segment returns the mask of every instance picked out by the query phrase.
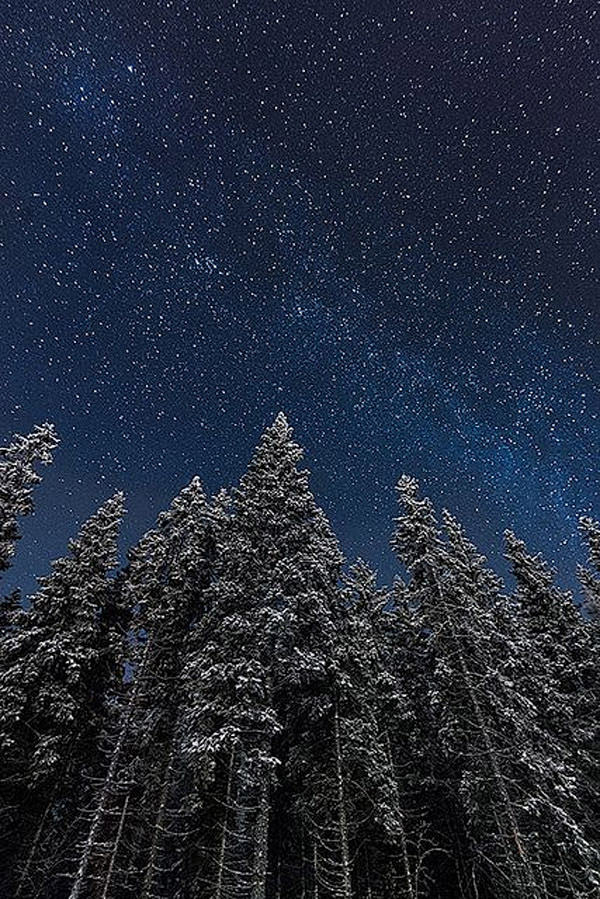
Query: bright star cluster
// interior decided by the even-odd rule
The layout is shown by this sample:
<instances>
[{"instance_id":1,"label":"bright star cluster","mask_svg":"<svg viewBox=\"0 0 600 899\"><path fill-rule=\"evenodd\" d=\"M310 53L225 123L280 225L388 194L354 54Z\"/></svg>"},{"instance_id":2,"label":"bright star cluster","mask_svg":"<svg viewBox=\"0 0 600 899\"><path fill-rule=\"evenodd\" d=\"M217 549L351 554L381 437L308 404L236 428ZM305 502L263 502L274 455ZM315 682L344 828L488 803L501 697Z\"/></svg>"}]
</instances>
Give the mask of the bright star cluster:
<instances>
[{"instance_id":1,"label":"bright star cluster","mask_svg":"<svg viewBox=\"0 0 600 899\"><path fill-rule=\"evenodd\" d=\"M417 477L438 506L449 506L488 555L497 562L503 528L510 526L560 567L562 583L573 584L577 514L600 514L598 171L597 5L589 2L507 3L494 0L413 3L282 0L142 0L134 4L6 0L0 34L0 88L4 123L0 137L2 228L0 440L48 418L59 428L63 443L38 495L38 516L27 524L13 578L31 588L30 572L43 573L82 519L117 486L129 495L125 541L133 541L192 475L199 473L210 490L237 481L263 428L284 408L306 450L314 488L350 556L361 554L390 577L396 566L387 548L396 479L404 471Z\"/></svg>"}]
</instances>

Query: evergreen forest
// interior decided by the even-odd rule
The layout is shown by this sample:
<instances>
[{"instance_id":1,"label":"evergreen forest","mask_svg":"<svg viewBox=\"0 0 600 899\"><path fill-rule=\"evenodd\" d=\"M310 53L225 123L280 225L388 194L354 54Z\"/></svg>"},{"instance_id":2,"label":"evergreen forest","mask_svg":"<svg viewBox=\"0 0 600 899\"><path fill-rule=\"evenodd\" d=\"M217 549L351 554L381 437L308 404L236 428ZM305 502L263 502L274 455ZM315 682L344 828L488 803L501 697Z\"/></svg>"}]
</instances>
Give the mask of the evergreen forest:
<instances>
[{"instance_id":1,"label":"evergreen forest","mask_svg":"<svg viewBox=\"0 0 600 899\"><path fill-rule=\"evenodd\" d=\"M508 590L451 513L436 510L409 475L398 480L398 515L389 531L401 574L388 589L364 561L346 562L329 522L312 495L299 446L283 413L264 433L238 486L209 497L195 477L119 564L118 542L125 497L114 494L86 522L30 598L11 592L0 603L0 894L7 899L589 899L600 896L599 687L600 523L583 517L579 526L589 562L578 571L582 600L558 587L551 568L512 531L505 534L505 551L515 582ZM20 519L31 512L43 465L50 463L59 443L53 426L44 424L0 449L0 573L9 567L19 539Z\"/></svg>"}]
</instances>

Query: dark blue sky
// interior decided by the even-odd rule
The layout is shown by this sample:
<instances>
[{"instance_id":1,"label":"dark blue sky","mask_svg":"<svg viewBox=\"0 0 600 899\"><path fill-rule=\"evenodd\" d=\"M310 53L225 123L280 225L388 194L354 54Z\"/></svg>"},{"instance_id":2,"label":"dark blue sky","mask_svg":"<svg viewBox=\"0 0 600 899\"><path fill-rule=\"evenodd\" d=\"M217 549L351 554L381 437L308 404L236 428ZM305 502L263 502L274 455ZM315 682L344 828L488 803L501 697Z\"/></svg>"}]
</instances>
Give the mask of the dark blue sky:
<instances>
[{"instance_id":1,"label":"dark blue sky","mask_svg":"<svg viewBox=\"0 0 600 899\"><path fill-rule=\"evenodd\" d=\"M332 520L348 556L362 554L389 578L396 567L387 546L395 506L393 483L403 471L415 475L438 506L448 506L496 564L504 528L510 526L560 567L562 583L572 584L578 513L600 514L599 484L598 100L597 3L581 2L253 2L11 2L4 2L0 40L1 321L0 439L48 418L57 424L63 443L37 497L38 514L28 524L9 582L30 589L82 520L117 487L129 496L124 545L133 541L196 472L211 490L237 481L263 428L284 408L305 448L316 495Z\"/></svg>"}]
</instances>

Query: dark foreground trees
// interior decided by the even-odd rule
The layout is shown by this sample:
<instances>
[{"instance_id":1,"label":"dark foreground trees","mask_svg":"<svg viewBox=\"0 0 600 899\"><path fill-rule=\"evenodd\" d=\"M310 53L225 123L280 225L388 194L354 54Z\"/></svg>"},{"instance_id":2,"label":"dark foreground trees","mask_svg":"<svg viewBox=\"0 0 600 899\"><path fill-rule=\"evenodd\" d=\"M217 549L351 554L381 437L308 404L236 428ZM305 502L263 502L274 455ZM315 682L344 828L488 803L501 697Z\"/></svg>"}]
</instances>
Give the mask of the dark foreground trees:
<instances>
[{"instance_id":1,"label":"dark foreground trees","mask_svg":"<svg viewBox=\"0 0 600 899\"><path fill-rule=\"evenodd\" d=\"M438 516L410 477L398 482L400 508L392 544L408 576L389 589L379 587L376 574L361 560L346 569L334 533L312 495L290 427L281 413L264 434L238 488L209 499L197 477L181 492L117 570L117 540L124 499L116 494L91 517L28 604L14 594L3 600L0 619L0 870L3 896L25 899L440 899L589 899L600 894L598 761L600 525L582 519L590 564L579 572L587 605L584 613L555 585L549 568L511 533L505 541L517 588L510 595L449 512ZM18 518L31 511L36 462L48 463L58 440L46 424L0 451L0 569L8 567L18 536Z\"/></svg>"},{"instance_id":2,"label":"dark foreground trees","mask_svg":"<svg viewBox=\"0 0 600 899\"><path fill-rule=\"evenodd\" d=\"M121 667L115 633L122 624L120 598L109 572L117 565L117 535L123 511L123 496L118 493L84 524L77 538L70 542L70 555L55 561L51 575L40 579L40 589L31 599L31 610L14 615L0 645L0 746L2 770L3 858L2 880L15 896L35 895L41 890L48 890L56 877L63 875L68 866L79 808L89 795L89 780L97 766L99 737L108 712L106 698L119 683Z\"/></svg>"}]
</instances>

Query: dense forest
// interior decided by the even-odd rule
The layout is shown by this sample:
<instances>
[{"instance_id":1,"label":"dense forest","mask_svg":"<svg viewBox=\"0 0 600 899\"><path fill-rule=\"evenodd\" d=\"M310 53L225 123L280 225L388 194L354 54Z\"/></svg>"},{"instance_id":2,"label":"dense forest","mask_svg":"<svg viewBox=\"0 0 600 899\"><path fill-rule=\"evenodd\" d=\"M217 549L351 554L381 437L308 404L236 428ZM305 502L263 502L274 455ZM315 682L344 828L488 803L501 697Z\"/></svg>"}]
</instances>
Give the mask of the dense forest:
<instances>
[{"instance_id":1,"label":"dense forest","mask_svg":"<svg viewBox=\"0 0 600 899\"><path fill-rule=\"evenodd\" d=\"M436 511L411 477L400 478L392 542L403 576L388 590L364 561L346 564L332 529L313 497L290 427L281 413L264 434L237 488L208 497L195 477L118 566L118 537L125 499L118 493L88 520L32 596L6 595L0 607L0 882L6 899L494 899L571 899L600 895L599 692L600 524L584 517L580 526L590 563L578 572L585 600L580 606L554 583L552 570L513 533L506 532L505 549L516 587L508 591L450 513ZM8 569L19 537L19 519L32 511L34 491L59 442L51 425L42 425L0 450L0 571Z\"/></svg>"}]
</instances>

